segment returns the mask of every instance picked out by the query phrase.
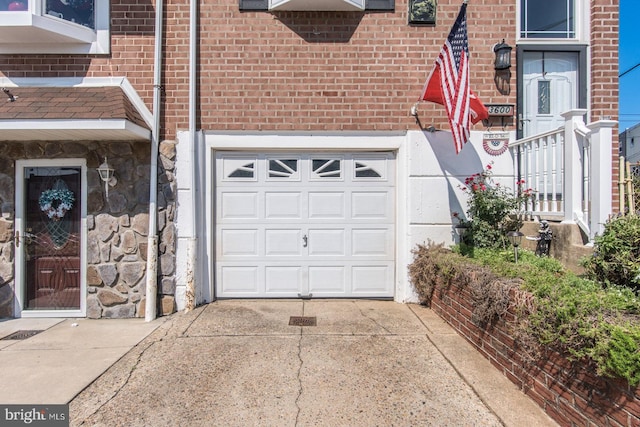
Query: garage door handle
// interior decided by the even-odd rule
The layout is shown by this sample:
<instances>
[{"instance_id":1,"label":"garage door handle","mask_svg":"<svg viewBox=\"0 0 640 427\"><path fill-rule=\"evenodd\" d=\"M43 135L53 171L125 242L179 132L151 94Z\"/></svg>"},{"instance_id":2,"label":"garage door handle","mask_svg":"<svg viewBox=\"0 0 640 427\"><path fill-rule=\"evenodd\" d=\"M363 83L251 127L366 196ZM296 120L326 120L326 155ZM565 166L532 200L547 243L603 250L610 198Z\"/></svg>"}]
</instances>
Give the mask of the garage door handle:
<instances>
[{"instance_id":1,"label":"garage door handle","mask_svg":"<svg viewBox=\"0 0 640 427\"><path fill-rule=\"evenodd\" d=\"M307 247L308 245L308 239L307 235L304 235L302 239L303 239L303 247Z\"/></svg>"}]
</instances>

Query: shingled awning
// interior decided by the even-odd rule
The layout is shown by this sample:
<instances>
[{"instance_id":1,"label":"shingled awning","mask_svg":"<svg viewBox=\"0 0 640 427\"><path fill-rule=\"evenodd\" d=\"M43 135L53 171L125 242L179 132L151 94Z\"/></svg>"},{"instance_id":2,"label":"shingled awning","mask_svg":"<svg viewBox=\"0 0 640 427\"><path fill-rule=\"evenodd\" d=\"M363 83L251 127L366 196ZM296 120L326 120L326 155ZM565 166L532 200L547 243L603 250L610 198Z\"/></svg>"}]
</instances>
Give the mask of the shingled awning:
<instances>
[{"instance_id":1,"label":"shingled awning","mask_svg":"<svg viewBox=\"0 0 640 427\"><path fill-rule=\"evenodd\" d=\"M16 100L11 102L8 95L0 93L0 141L63 140L150 140L151 132L141 113L120 86L82 87L21 87L7 88Z\"/></svg>"}]
</instances>

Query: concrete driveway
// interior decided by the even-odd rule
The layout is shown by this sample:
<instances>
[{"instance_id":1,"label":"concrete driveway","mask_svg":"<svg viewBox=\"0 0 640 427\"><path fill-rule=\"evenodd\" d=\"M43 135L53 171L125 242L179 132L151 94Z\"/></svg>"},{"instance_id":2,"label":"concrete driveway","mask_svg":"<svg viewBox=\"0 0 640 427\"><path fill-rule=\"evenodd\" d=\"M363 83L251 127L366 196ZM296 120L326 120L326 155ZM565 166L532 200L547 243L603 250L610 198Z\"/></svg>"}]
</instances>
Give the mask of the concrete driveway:
<instances>
[{"instance_id":1,"label":"concrete driveway","mask_svg":"<svg viewBox=\"0 0 640 427\"><path fill-rule=\"evenodd\" d=\"M100 426L420 426L490 426L555 425L542 411L427 308L388 301L354 300L228 300L215 302L185 314L174 314L69 403L71 425ZM301 317L305 325L315 317L316 326L290 326L291 316Z\"/></svg>"}]
</instances>

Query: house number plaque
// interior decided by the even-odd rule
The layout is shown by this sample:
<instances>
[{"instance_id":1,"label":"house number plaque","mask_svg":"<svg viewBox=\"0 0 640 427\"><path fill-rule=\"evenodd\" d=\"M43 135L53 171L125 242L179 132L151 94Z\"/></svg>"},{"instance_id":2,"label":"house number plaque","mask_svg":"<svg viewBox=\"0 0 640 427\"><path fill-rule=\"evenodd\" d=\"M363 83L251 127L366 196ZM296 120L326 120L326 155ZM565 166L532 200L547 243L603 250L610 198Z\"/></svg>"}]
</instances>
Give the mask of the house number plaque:
<instances>
[{"instance_id":1,"label":"house number plaque","mask_svg":"<svg viewBox=\"0 0 640 427\"><path fill-rule=\"evenodd\" d=\"M513 104L489 104L486 105L488 112L489 116L511 117L515 115L514 114L515 109Z\"/></svg>"}]
</instances>

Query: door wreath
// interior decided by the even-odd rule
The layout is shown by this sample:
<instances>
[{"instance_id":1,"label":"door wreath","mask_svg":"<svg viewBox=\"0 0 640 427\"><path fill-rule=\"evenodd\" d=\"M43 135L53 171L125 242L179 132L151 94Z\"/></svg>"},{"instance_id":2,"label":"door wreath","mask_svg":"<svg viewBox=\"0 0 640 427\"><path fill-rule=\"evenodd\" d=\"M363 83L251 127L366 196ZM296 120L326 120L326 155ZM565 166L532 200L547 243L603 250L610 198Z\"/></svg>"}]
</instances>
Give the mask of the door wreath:
<instances>
[{"instance_id":1,"label":"door wreath","mask_svg":"<svg viewBox=\"0 0 640 427\"><path fill-rule=\"evenodd\" d=\"M59 189L53 188L42 192L39 198L39 206L42 212L47 213L48 218L54 221L60 221L68 211L72 209L75 201L74 193L70 190L65 188Z\"/></svg>"}]
</instances>

